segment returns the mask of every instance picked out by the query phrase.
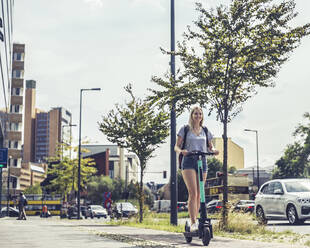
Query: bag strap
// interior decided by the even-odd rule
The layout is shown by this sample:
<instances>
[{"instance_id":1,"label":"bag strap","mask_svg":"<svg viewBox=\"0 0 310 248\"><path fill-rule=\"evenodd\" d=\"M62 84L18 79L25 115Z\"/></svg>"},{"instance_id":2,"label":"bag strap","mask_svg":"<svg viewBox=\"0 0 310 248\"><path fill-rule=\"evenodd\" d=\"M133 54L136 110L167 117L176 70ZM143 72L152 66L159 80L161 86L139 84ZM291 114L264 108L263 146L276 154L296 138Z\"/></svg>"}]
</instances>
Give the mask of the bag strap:
<instances>
[{"instance_id":1,"label":"bag strap","mask_svg":"<svg viewBox=\"0 0 310 248\"><path fill-rule=\"evenodd\" d=\"M182 151L185 147L187 134L189 130L189 125L185 125L184 128L184 138L182 146ZM208 134L208 130L206 126L204 126L202 127L205 133L206 137L206 147L209 148L209 143Z\"/></svg>"},{"instance_id":2,"label":"bag strap","mask_svg":"<svg viewBox=\"0 0 310 248\"><path fill-rule=\"evenodd\" d=\"M202 127L205 133L206 137L206 146L208 150L209 148L209 143L208 134L208 130L206 126L204 126Z\"/></svg>"},{"instance_id":3,"label":"bag strap","mask_svg":"<svg viewBox=\"0 0 310 248\"><path fill-rule=\"evenodd\" d=\"M189 130L189 125L185 125L184 128L184 138L182 146L182 150L184 150L185 147L187 134Z\"/></svg>"}]
</instances>

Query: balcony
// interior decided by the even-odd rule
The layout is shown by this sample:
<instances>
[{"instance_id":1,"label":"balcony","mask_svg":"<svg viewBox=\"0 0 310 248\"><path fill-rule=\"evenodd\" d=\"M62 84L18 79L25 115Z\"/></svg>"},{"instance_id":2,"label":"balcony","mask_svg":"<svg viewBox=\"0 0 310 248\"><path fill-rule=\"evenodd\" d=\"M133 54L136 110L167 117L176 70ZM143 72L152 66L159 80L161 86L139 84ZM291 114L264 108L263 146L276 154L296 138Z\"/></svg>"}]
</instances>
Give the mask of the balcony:
<instances>
[{"instance_id":1,"label":"balcony","mask_svg":"<svg viewBox=\"0 0 310 248\"><path fill-rule=\"evenodd\" d=\"M12 81L12 87L15 88L23 88L24 86L23 87L24 81L25 80L17 78L13 78Z\"/></svg>"},{"instance_id":2,"label":"balcony","mask_svg":"<svg viewBox=\"0 0 310 248\"><path fill-rule=\"evenodd\" d=\"M24 61L22 61L14 60L12 64L12 66L13 70L24 70Z\"/></svg>"},{"instance_id":3,"label":"balcony","mask_svg":"<svg viewBox=\"0 0 310 248\"><path fill-rule=\"evenodd\" d=\"M22 157L22 150L14 149L10 149L8 150L8 154L9 158L11 155L12 159L18 159Z\"/></svg>"},{"instance_id":4,"label":"balcony","mask_svg":"<svg viewBox=\"0 0 310 248\"><path fill-rule=\"evenodd\" d=\"M9 122L20 123L22 122L22 114L12 113L10 113L9 116Z\"/></svg>"},{"instance_id":5,"label":"balcony","mask_svg":"<svg viewBox=\"0 0 310 248\"><path fill-rule=\"evenodd\" d=\"M16 167L12 166L10 166L10 174L13 176L20 177L21 173L21 168Z\"/></svg>"},{"instance_id":6,"label":"balcony","mask_svg":"<svg viewBox=\"0 0 310 248\"><path fill-rule=\"evenodd\" d=\"M7 138L8 140L21 141L22 137L22 133L19 131L8 131L7 134Z\"/></svg>"},{"instance_id":7,"label":"balcony","mask_svg":"<svg viewBox=\"0 0 310 248\"><path fill-rule=\"evenodd\" d=\"M11 104L18 105L23 105L23 96L11 96Z\"/></svg>"}]
</instances>

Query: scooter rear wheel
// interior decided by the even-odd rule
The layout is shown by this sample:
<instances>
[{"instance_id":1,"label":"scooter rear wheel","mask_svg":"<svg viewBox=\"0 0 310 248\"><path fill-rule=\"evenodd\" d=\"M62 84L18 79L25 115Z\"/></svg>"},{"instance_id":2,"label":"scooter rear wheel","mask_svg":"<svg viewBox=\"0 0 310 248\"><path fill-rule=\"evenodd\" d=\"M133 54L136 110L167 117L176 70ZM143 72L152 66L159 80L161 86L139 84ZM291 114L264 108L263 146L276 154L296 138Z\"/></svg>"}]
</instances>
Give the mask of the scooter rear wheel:
<instances>
[{"instance_id":1,"label":"scooter rear wheel","mask_svg":"<svg viewBox=\"0 0 310 248\"><path fill-rule=\"evenodd\" d=\"M210 231L208 227L204 227L203 230L203 235L202 239L203 245L208 246L209 243L211 238Z\"/></svg>"}]
</instances>

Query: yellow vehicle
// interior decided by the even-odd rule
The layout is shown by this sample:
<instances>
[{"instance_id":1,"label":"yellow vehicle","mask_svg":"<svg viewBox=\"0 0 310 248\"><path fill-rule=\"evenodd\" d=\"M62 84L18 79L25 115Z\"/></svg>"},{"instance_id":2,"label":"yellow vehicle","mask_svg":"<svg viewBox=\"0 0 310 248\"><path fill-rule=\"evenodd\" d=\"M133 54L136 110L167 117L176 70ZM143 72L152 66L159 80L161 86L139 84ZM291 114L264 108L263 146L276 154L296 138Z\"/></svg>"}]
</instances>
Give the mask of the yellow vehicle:
<instances>
[{"instance_id":1,"label":"yellow vehicle","mask_svg":"<svg viewBox=\"0 0 310 248\"><path fill-rule=\"evenodd\" d=\"M47 210L49 211L51 215L60 215L60 212L62 204L62 200L61 195L25 195L28 203L26 207L25 206L26 215L33 216L37 215L41 215L44 204L45 205L47 206ZM14 196L11 196L11 200L9 201L9 205L12 207L17 207L18 209L18 195ZM3 207L7 205L7 200L3 197L1 202Z\"/></svg>"},{"instance_id":2,"label":"yellow vehicle","mask_svg":"<svg viewBox=\"0 0 310 248\"><path fill-rule=\"evenodd\" d=\"M232 175L228 175L228 200L231 201L237 201L241 199L246 200L250 199L249 198L249 184L247 176L239 175L240 176ZM207 201L214 199L222 200L223 198L223 182L221 177L218 177L214 178L210 178L206 180L205 191Z\"/></svg>"}]
</instances>

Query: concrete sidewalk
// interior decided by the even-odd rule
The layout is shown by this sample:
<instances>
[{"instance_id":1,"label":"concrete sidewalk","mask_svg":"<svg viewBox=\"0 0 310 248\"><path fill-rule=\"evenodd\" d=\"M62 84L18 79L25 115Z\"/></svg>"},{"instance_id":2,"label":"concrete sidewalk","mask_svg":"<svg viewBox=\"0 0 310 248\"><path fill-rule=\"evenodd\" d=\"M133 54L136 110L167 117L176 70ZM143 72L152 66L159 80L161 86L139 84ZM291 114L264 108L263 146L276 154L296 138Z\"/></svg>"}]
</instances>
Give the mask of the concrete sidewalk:
<instances>
[{"instance_id":1,"label":"concrete sidewalk","mask_svg":"<svg viewBox=\"0 0 310 248\"><path fill-rule=\"evenodd\" d=\"M64 248L81 247L94 248L111 247L116 248L139 247L156 247L160 248L167 247L203 247L202 241L194 237L192 243L187 244L182 234L179 234L156 230L137 228L122 226L114 226L106 224L101 220L63 220L56 217L45 219L37 217L31 217L26 221L19 221L14 218L0 218L0 248L17 248L32 247L39 248L43 247ZM215 237L211 241L208 247L243 248L241 247L252 248L264 248L268 247L277 248L300 248L303 246L297 245L291 245L283 243L269 243L231 239L219 237Z\"/></svg>"}]
</instances>

